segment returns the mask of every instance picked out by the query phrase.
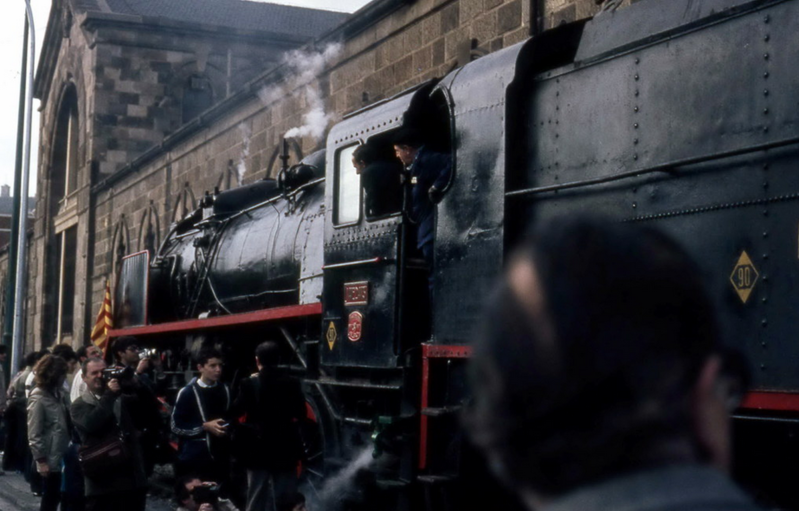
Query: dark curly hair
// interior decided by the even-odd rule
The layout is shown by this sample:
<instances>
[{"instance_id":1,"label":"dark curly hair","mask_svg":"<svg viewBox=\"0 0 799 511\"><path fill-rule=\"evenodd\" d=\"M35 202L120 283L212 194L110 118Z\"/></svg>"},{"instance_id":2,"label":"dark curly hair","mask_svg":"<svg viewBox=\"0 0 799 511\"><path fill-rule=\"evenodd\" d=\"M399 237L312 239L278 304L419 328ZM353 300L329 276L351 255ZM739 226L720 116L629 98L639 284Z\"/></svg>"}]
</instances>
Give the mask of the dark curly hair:
<instances>
[{"instance_id":1,"label":"dark curly hair","mask_svg":"<svg viewBox=\"0 0 799 511\"><path fill-rule=\"evenodd\" d=\"M60 385L67 373L67 363L62 357L51 355L45 355L34 367L36 386L45 389L51 390Z\"/></svg>"},{"instance_id":2,"label":"dark curly hair","mask_svg":"<svg viewBox=\"0 0 799 511\"><path fill-rule=\"evenodd\" d=\"M704 362L721 348L713 303L703 286L700 272L686 252L668 237L652 229L585 218L572 218L553 222L519 247L490 303L476 343L470 373L474 399L465 417L467 427L475 443L485 451L493 467L509 485L547 496L558 495L606 477L661 463L662 446L677 441L694 445L696 459L706 456L694 442L690 429L689 395Z\"/></svg>"}]
</instances>

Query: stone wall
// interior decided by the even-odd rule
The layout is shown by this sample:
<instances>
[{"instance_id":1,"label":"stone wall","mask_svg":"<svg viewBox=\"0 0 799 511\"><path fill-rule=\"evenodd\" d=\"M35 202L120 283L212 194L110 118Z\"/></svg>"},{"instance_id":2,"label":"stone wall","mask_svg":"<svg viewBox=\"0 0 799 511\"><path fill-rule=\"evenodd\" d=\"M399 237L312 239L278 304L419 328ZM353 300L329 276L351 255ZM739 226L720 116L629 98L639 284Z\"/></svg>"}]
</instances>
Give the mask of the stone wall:
<instances>
[{"instance_id":1,"label":"stone wall","mask_svg":"<svg viewBox=\"0 0 799 511\"><path fill-rule=\"evenodd\" d=\"M94 73L96 77L94 105L94 130L92 137L96 142L94 152L100 174L110 174L131 161L151 147L160 144L166 135L175 131L184 123L182 108L193 77L200 88L205 86L211 103L218 103L261 71L276 63L284 51L296 45L260 44L245 41L210 38L204 33L193 31L187 33L169 30L174 23L156 29L131 25L123 27L101 25L96 28Z\"/></svg>"}]
</instances>

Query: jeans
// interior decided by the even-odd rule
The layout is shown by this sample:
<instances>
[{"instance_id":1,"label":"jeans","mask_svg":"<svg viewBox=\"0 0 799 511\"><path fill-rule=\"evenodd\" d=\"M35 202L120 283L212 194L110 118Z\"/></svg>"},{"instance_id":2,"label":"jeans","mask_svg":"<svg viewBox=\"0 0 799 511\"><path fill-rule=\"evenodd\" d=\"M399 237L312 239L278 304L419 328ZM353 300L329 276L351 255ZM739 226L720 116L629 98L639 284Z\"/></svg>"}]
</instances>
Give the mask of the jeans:
<instances>
[{"instance_id":1,"label":"jeans","mask_svg":"<svg viewBox=\"0 0 799 511\"><path fill-rule=\"evenodd\" d=\"M40 511L56 511L61 500L61 472L50 472L47 476L42 478L42 485L43 495L40 504Z\"/></svg>"}]
</instances>

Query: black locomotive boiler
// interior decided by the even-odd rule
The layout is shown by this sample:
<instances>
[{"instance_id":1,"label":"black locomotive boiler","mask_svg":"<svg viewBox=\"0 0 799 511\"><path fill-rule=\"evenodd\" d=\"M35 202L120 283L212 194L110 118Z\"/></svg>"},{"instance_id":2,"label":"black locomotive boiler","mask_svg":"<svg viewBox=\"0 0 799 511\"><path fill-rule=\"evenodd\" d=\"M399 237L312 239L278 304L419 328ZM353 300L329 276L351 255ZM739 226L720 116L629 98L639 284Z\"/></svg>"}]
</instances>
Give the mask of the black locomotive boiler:
<instances>
[{"instance_id":1,"label":"black locomotive boiler","mask_svg":"<svg viewBox=\"0 0 799 511\"><path fill-rule=\"evenodd\" d=\"M247 367L255 343L270 337L284 342L287 363L304 380L318 442L310 472L323 479L367 448L379 456L359 484L359 499L377 499L381 508L411 508L423 495L431 508L458 501L460 477L468 464L458 427L458 411L468 397L462 374L470 353L469 343L482 303L515 241L531 226L564 213L591 212L627 222L649 222L674 235L694 255L707 276L728 342L745 353L752 368L753 385L734 423L743 440L737 448L742 479L789 506L796 505L787 482L797 475L795 429L799 419L799 345L793 342L799 323L799 176L795 171L799 156L799 2L792 0L648 0L593 19L565 25L519 44L478 59L442 78L349 115L330 130L325 151L310 156L278 178L207 196L197 211L175 225L157 253L127 257L116 290L119 327L111 335L131 334L164 351L199 342L217 342L227 350L233 366ZM429 144L452 154L454 171L437 210L432 293L427 293L427 268L414 247L414 227L406 209L378 217L368 217L363 206L363 189L350 159L355 148L366 141L388 145L395 130L407 124L427 128Z\"/></svg>"}]
</instances>

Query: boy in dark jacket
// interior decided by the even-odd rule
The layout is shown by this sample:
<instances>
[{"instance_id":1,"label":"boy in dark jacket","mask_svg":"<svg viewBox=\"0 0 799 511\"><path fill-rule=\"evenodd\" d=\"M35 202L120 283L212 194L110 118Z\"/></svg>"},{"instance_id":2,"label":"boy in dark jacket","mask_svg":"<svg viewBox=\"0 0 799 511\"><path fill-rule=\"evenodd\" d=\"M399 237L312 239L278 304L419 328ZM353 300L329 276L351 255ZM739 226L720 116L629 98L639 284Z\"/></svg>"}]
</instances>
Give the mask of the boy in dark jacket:
<instances>
[{"instance_id":1,"label":"boy in dark jacket","mask_svg":"<svg viewBox=\"0 0 799 511\"><path fill-rule=\"evenodd\" d=\"M223 363L222 354L214 348L202 348L196 359L196 366L201 376L194 379L179 392L171 417L171 430L179 437L179 449L178 460L175 467L177 475L184 475L189 472L200 475L202 479L216 481L223 485L229 480L230 448L227 417L232 403L229 387L221 381Z\"/></svg>"}]
</instances>

